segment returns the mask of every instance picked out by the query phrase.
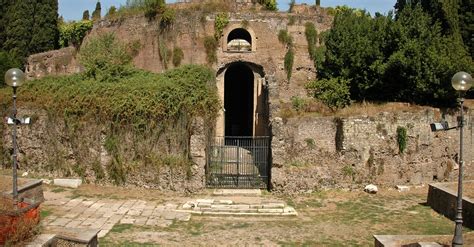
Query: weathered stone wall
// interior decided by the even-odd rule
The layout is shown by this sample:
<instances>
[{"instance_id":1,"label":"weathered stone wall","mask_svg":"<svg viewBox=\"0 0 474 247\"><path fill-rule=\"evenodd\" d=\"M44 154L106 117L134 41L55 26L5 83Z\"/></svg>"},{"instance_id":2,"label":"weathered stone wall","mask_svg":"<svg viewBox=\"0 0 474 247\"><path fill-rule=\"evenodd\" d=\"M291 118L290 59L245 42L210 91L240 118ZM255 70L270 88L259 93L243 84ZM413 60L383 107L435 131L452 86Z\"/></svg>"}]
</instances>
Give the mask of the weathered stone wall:
<instances>
[{"instance_id":1,"label":"weathered stone wall","mask_svg":"<svg viewBox=\"0 0 474 247\"><path fill-rule=\"evenodd\" d=\"M211 65L216 71L230 63L238 61L251 62L262 66L266 76L273 77L278 86L273 88L275 91L270 101L288 100L291 96L296 95L303 96L307 94L303 87L306 82L315 78L316 72L314 64L309 57L306 38L304 32L304 23L313 22L319 32L328 30L333 19L322 10L318 8L316 12L305 15L301 14L285 13L263 11L259 12L246 11L230 13L229 19L230 21L224 33L228 32L232 28L244 26L255 34L256 48L253 52L239 53L228 52L224 49L226 42L225 37L221 37L221 43L217 50L218 63ZM214 24L215 14L198 13L185 8L177 10L175 23L166 29L160 29L159 18L155 20L149 20L143 16L135 16L113 20L105 20L95 23L93 30L86 36L84 43L92 37L105 32L114 32L122 42L131 46L140 45L133 59L134 66L153 72L161 72L174 67L171 61L164 63L159 54L159 45L161 41L170 51L175 47L181 48L185 54L181 64L207 64L204 42L205 37L214 35ZM63 49L33 55L28 59L27 72L29 78L38 78L48 75L71 74L82 70L76 59L76 51L71 47ZM288 82L284 68L284 58L286 51L286 46L278 41L278 32L283 29L287 29L294 41L295 53L292 79ZM290 16L295 20L294 24L288 25Z\"/></svg>"},{"instance_id":2,"label":"weathered stone wall","mask_svg":"<svg viewBox=\"0 0 474 247\"><path fill-rule=\"evenodd\" d=\"M348 187L361 186L371 183L388 186L400 184L421 184L436 181L450 181L456 178L459 147L459 131L454 130L443 132L432 133L428 124L441 121L441 110L430 108L423 108L415 111L383 112L373 116L327 117L314 117L292 118L285 121L279 117L273 118L272 125L273 134L272 147L273 159L272 182L275 189L290 192L299 192L317 189L326 186ZM472 178L474 170L472 163L473 157L473 147L472 114L468 111L464 136L464 148L465 174L466 178ZM397 127L404 127L407 131L407 146L404 152L400 154L397 139ZM451 126L456 126L456 115L442 114Z\"/></svg>"},{"instance_id":3,"label":"weathered stone wall","mask_svg":"<svg viewBox=\"0 0 474 247\"><path fill-rule=\"evenodd\" d=\"M203 120L196 120L192 127L192 134L189 138L189 143L183 143L187 137L183 131L166 131L162 133L152 130L148 132L140 133L133 132L125 126L111 131L111 126L92 119L86 121L73 119L66 120L61 117L51 115L46 110L21 108L18 112L22 116L31 116L33 124L18 126L17 138L19 150L18 154L20 174L25 170L36 176L69 177L83 178L87 182L103 184L113 183L115 178L124 176L124 185L134 185L142 187L185 192L199 190L204 187L205 148L206 138ZM2 138L1 145L7 153L12 153L11 127L2 122L1 130ZM189 156L193 162L189 163L184 162L187 158L185 151L189 144ZM10 167L11 162L5 162L6 167ZM115 149L113 154L109 149ZM179 126L172 127L179 130Z\"/></svg>"}]
</instances>

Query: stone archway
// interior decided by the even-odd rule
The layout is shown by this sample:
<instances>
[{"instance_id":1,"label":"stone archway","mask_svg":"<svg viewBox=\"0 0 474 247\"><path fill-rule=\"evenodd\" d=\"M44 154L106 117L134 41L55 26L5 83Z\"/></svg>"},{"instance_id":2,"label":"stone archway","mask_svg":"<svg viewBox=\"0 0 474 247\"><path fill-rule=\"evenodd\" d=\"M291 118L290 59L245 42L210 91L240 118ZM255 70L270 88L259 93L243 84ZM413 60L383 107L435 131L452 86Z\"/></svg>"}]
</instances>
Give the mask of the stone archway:
<instances>
[{"instance_id":1,"label":"stone archway","mask_svg":"<svg viewBox=\"0 0 474 247\"><path fill-rule=\"evenodd\" d=\"M250 62L242 61L235 61L225 65L218 70L217 77L217 86L220 99L223 104L220 111L216 124L216 136L269 136L268 103L267 87L264 72L262 66Z\"/></svg>"}]
</instances>

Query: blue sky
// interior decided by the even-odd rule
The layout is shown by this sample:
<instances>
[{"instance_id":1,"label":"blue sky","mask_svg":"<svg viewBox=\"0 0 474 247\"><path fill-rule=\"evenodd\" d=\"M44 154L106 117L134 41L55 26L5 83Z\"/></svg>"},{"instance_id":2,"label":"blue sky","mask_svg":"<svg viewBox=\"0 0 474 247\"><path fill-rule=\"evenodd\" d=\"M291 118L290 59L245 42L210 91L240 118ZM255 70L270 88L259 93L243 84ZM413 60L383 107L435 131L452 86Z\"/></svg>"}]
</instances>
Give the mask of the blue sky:
<instances>
[{"instance_id":1,"label":"blue sky","mask_svg":"<svg viewBox=\"0 0 474 247\"><path fill-rule=\"evenodd\" d=\"M392 9L396 1L397 0L321 0L321 6L325 7L341 5L347 5L354 8L366 9L372 14L376 12L385 13ZM95 7L97 0L59 0L59 14L63 16L67 20L78 20L82 18L83 11L87 9L92 13ZM125 4L126 0L101 0L102 10L102 14L104 15L109 7L113 5L117 7ZM287 10L290 0L277 0L279 10ZM296 3L303 3L314 4L316 0L296 0ZM167 2L175 2L172 0L167 0Z\"/></svg>"}]
</instances>

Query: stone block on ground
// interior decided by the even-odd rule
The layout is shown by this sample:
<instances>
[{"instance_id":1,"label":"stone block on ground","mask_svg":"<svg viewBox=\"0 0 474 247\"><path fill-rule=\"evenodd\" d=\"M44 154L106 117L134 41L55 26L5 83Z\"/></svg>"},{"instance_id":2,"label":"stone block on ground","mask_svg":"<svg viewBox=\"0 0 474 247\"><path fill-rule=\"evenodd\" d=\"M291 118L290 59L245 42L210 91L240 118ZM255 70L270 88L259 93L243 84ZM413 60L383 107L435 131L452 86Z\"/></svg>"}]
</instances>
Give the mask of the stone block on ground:
<instances>
[{"instance_id":1,"label":"stone block on ground","mask_svg":"<svg viewBox=\"0 0 474 247\"><path fill-rule=\"evenodd\" d=\"M370 184L366 186L365 185L364 191L370 194L376 194L378 191L378 189L376 185Z\"/></svg>"},{"instance_id":2,"label":"stone block on ground","mask_svg":"<svg viewBox=\"0 0 474 247\"><path fill-rule=\"evenodd\" d=\"M410 190L410 187L408 186L401 185L397 185L396 187L399 192L405 192Z\"/></svg>"},{"instance_id":3,"label":"stone block on ground","mask_svg":"<svg viewBox=\"0 0 474 247\"><path fill-rule=\"evenodd\" d=\"M82 184L82 180L80 179L54 179L54 185L64 187L73 188L77 188Z\"/></svg>"}]
</instances>

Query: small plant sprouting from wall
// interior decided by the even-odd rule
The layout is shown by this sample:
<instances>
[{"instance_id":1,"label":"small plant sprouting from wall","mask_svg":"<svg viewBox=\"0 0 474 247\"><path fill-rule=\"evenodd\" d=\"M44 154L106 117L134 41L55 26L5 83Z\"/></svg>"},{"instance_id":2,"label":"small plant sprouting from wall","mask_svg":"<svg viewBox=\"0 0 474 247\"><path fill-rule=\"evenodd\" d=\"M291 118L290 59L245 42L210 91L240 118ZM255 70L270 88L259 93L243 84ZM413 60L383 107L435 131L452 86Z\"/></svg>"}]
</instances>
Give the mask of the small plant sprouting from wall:
<instances>
[{"instance_id":1,"label":"small plant sprouting from wall","mask_svg":"<svg viewBox=\"0 0 474 247\"><path fill-rule=\"evenodd\" d=\"M306 138L305 140L307 147L311 148L309 149L314 149L316 147L315 142L313 138Z\"/></svg>"},{"instance_id":2,"label":"small plant sprouting from wall","mask_svg":"<svg viewBox=\"0 0 474 247\"><path fill-rule=\"evenodd\" d=\"M160 23L160 27L163 29L169 28L174 22L176 17L175 16L175 10L170 8L165 8L161 16Z\"/></svg>"},{"instance_id":3,"label":"small plant sprouting from wall","mask_svg":"<svg viewBox=\"0 0 474 247\"><path fill-rule=\"evenodd\" d=\"M308 51L311 59L314 61L316 60L316 56L317 50L316 52L318 40L318 33L315 27L315 25L311 22L306 22L305 25L305 34L308 45Z\"/></svg>"},{"instance_id":4,"label":"small plant sprouting from wall","mask_svg":"<svg viewBox=\"0 0 474 247\"><path fill-rule=\"evenodd\" d=\"M215 30L215 34L214 35L216 40L219 40L223 33L224 28L229 24L229 18L227 14L228 13L218 13L215 18L214 26Z\"/></svg>"},{"instance_id":5,"label":"small plant sprouting from wall","mask_svg":"<svg viewBox=\"0 0 474 247\"><path fill-rule=\"evenodd\" d=\"M292 71L294 62L294 51L293 47L290 47L287 52L284 59L284 67L287 74L287 77L288 81L289 81L292 75Z\"/></svg>"},{"instance_id":6,"label":"small plant sprouting from wall","mask_svg":"<svg viewBox=\"0 0 474 247\"><path fill-rule=\"evenodd\" d=\"M218 46L218 41L212 36L206 36L204 39L204 45L206 53L207 59L208 64L212 64L216 62L217 62L217 54L216 50Z\"/></svg>"},{"instance_id":7,"label":"small plant sprouting from wall","mask_svg":"<svg viewBox=\"0 0 474 247\"><path fill-rule=\"evenodd\" d=\"M172 51L168 48L164 39L160 36L158 41L159 49L159 55L165 69L168 69L168 63L171 57L171 55Z\"/></svg>"},{"instance_id":8,"label":"small plant sprouting from wall","mask_svg":"<svg viewBox=\"0 0 474 247\"><path fill-rule=\"evenodd\" d=\"M181 64L181 62L184 57L184 53L182 49L178 47L175 47L173 50L173 60L172 58L173 64L176 68L177 67Z\"/></svg>"},{"instance_id":9,"label":"small plant sprouting from wall","mask_svg":"<svg viewBox=\"0 0 474 247\"><path fill-rule=\"evenodd\" d=\"M281 43L286 45L287 49L287 51L284 58L284 67L287 74L287 78L289 82L290 79L292 74L292 72L294 61L294 56L293 39L291 35L289 34L287 30L280 30L278 35L278 39Z\"/></svg>"},{"instance_id":10,"label":"small plant sprouting from wall","mask_svg":"<svg viewBox=\"0 0 474 247\"><path fill-rule=\"evenodd\" d=\"M407 146L407 129L404 127L399 126L398 128L397 126L397 141L399 149L399 153L401 154L404 153L405 150Z\"/></svg>"}]
</instances>

